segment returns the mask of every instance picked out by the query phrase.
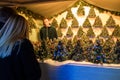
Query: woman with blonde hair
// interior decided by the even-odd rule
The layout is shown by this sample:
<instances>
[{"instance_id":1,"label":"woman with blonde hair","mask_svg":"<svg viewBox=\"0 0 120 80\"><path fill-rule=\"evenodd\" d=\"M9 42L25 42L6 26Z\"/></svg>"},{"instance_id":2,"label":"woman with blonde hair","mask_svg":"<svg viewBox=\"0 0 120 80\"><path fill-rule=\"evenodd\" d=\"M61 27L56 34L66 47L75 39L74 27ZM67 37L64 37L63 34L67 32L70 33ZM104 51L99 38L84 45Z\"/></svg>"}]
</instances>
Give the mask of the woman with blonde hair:
<instances>
[{"instance_id":1,"label":"woman with blonde hair","mask_svg":"<svg viewBox=\"0 0 120 80\"><path fill-rule=\"evenodd\" d=\"M39 64L37 60L36 61L36 56L35 56L33 47L31 43L27 38L28 38L28 29L27 22L25 18L19 15L15 14L11 16L6 20L6 21L0 31L0 80L40 80L41 72Z\"/></svg>"}]
</instances>

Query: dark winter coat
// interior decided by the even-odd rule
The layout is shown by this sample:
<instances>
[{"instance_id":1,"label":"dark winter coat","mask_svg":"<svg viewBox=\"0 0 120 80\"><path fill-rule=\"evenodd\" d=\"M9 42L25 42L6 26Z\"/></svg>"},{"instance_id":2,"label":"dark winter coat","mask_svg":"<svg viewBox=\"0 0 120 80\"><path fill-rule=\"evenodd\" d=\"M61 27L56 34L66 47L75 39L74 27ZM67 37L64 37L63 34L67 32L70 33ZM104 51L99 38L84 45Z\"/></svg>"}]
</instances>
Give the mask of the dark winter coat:
<instances>
[{"instance_id":1,"label":"dark winter coat","mask_svg":"<svg viewBox=\"0 0 120 80\"><path fill-rule=\"evenodd\" d=\"M53 40L55 37L57 40L57 34L56 30L53 26L47 27L43 26L40 30L40 36L41 40L46 40L47 38L48 36L48 38Z\"/></svg>"},{"instance_id":2,"label":"dark winter coat","mask_svg":"<svg viewBox=\"0 0 120 80\"><path fill-rule=\"evenodd\" d=\"M24 39L21 44L21 47L19 43L20 42L16 42L11 55L7 57L2 59L1 57L0 59L0 80L40 80L41 72L39 64L37 61L35 56L33 47L29 40L25 39ZM15 53L19 52L18 53L18 54Z\"/></svg>"}]
</instances>

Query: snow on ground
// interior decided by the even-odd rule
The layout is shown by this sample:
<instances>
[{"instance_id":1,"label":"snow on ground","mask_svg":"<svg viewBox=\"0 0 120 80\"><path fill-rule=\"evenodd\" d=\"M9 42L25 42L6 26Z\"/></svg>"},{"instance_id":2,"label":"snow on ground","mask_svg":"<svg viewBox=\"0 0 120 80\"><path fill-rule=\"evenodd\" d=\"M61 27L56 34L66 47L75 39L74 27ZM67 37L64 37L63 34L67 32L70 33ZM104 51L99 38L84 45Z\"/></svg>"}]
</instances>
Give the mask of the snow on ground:
<instances>
[{"instance_id":1,"label":"snow on ground","mask_svg":"<svg viewBox=\"0 0 120 80\"><path fill-rule=\"evenodd\" d=\"M44 60L44 64L45 63L55 66L61 66L67 64L78 65L76 66L81 65L85 66L83 65L91 66L104 67L109 67L112 68L110 67L115 68L113 67L118 68L120 69L120 64L107 64L105 63L101 64L97 64L89 62L83 61L82 62L78 61L68 60L60 62L52 60L53 59L46 59L48 60Z\"/></svg>"}]
</instances>

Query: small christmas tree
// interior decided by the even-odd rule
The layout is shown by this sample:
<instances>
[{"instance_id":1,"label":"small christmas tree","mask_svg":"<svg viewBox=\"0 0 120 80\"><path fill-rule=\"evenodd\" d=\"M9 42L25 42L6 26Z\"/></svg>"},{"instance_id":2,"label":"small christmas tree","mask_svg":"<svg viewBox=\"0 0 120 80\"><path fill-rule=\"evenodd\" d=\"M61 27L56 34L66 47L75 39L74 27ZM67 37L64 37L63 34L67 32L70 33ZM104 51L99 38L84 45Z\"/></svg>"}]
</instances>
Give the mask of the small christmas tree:
<instances>
[{"instance_id":1,"label":"small christmas tree","mask_svg":"<svg viewBox=\"0 0 120 80\"><path fill-rule=\"evenodd\" d=\"M78 28L79 23L78 22L76 18L74 17L72 21L71 27L74 28Z\"/></svg>"},{"instance_id":2,"label":"small christmas tree","mask_svg":"<svg viewBox=\"0 0 120 80\"><path fill-rule=\"evenodd\" d=\"M108 31L106 27L104 27L100 35L100 37L107 38L109 37L109 35Z\"/></svg>"},{"instance_id":3,"label":"small christmas tree","mask_svg":"<svg viewBox=\"0 0 120 80\"><path fill-rule=\"evenodd\" d=\"M70 27L69 27L67 32L66 35L68 37L72 37L73 35L73 33Z\"/></svg>"},{"instance_id":4,"label":"small christmas tree","mask_svg":"<svg viewBox=\"0 0 120 80\"><path fill-rule=\"evenodd\" d=\"M78 32L77 31L77 36L80 37L84 34L83 28L80 26Z\"/></svg>"},{"instance_id":5,"label":"small christmas tree","mask_svg":"<svg viewBox=\"0 0 120 80\"><path fill-rule=\"evenodd\" d=\"M91 6L88 17L91 18L95 18L96 16L93 6L92 8Z\"/></svg>"},{"instance_id":6,"label":"small christmas tree","mask_svg":"<svg viewBox=\"0 0 120 80\"><path fill-rule=\"evenodd\" d=\"M120 26L118 25L117 25L114 30L112 34L112 36L116 37L120 37Z\"/></svg>"},{"instance_id":7,"label":"small christmas tree","mask_svg":"<svg viewBox=\"0 0 120 80\"><path fill-rule=\"evenodd\" d=\"M112 40L112 36L110 36L105 42L103 46L103 52L104 52L106 57L106 61L110 63L110 62L114 62L115 60L114 56L115 54L114 53L115 49L114 45L115 47L115 43L113 39Z\"/></svg>"},{"instance_id":8,"label":"small christmas tree","mask_svg":"<svg viewBox=\"0 0 120 80\"><path fill-rule=\"evenodd\" d=\"M86 36L90 37L91 38L95 37L95 32L94 34L93 30L91 26L87 32Z\"/></svg>"},{"instance_id":9,"label":"small christmas tree","mask_svg":"<svg viewBox=\"0 0 120 80\"><path fill-rule=\"evenodd\" d=\"M56 19L54 18L52 22L52 24L56 29L58 27L58 23Z\"/></svg>"},{"instance_id":10,"label":"small christmas tree","mask_svg":"<svg viewBox=\"0 0 120 80\"><path fill-rule=\"evenodd\" d=\"M64 36L62 40L62 41L64 44L65 46L67 44L68 40L66 36Z\"/></svg>"},{"instance_id":11,"label":"small christmas tree","mask_svg":"<svg viewBox=\"0 0 120 80\"><path fill-rule=\"evenodd\" d=\"M72 41L73 40L69 39L66 45L64 46L66 46L66 50L68 54L72 54L71 53L73 49L73 46Z\"/></svg>"},{"instance_id":12,"label":"small christmas tree","mask_svg":"<svg viewBox=\"0 0 120 80\"><path fill-rule=\"evenodd\" d=\"M113 39L111 38L113 37L109 37L105 42L103 46L103 48L104 52L110 54L111 51L115 43Z\"/></svg>"},{"instance_id":13,"label":"small christmas tree","mask_svg":"<svg viewBox=\"0 0 120 80\"><path fill-rule=\"evenodd\" d=\"M87 17L83 24L83 27L86 28L90 28L91 26L91 24L88 18Z\"/></svg>"},{"instance_id":14,"label":"small christmas tree","mask_svg":"<svg viewBox=\"0 0 120 80\"><path fill-rule=\"evenodd\" d=\"M95 40L96 43L96 41L100 43L100 44L102 47L104 43L104 39L99 37L98 35Z\"/></svg>"},{"instance_id":15,"label":"small christmas tree","mask_svg":"<svg viewBox=\"0 0 120 80\"><path fill-rule=\"evenodd\" d=\"M71 10L70 8L67 12L66 19L73 19L74 16L73 15Z\"/></svg>"},{"instance_id":16,"label":"small christmas tree","mask_svg":"<svg viewBox=\"0 0 120 80\"><path fill-rule=\"evenodd\" d=\"M89 37L84 34L81 36L80 42L81 40L81 44L83 48L83 50L85 50L87 46L89 41Z\"/></svg>"},{"instance_id":17,"label":"small christmas tree","mask_svg":"<svg viewBox=\"0 0 120 80\"><path fill-rule=\"evenodd\" d=\"M100 17L98 16L97 16L93 25L93 27L97 28L101 28L103 25Z\"/></svg>"},{"instance_id":18,"label":"small christmas tree","mask_svg":"<svg viewBox=\"0 0 120 80\"><path fill-rule=\"evenodd\" d=\"M80 5L77 11L77 15L80 16L86 15L85 14L85 13L84 9L82 5Z\"/></svg>"},{"instance_id":19,"label":"small christmas tree","mask_svg":"<svg viewBox=\"0 0 120 80\"><path fill-rule=\"evenodd\" d=\"M75 45L77 41L78 40L77 35L75 35L72 42L73 42L73 45Z\"/></svg>"},{"instance_id":20,"label":"small christmas tree","mask_svg":"<svg viewBox=\"0 0 120 80\"><path fill-rule=\"evenodd\" d=\"M60 28L67 28L67 22L63 17L60 23Z\"/></svg>"},{"instance_id":21,"label":"small christmas tree","mask_svg":"<svg viewBox=\"0 0 120 80\"><path fill-rule=\"evenodd\" d=\"M58 28L57 33L58 37L62 37L63 34L62 33L60 28Z\"/></svg>"},{"instance_id":22,"label":"small christmas tree","mask_svg":"<svg viewBox=\"0 0 120 80\"><path fill-rule=\"evenodd\" d=\"M116 24L115 21L111 15L107 21L105 26L109 28L114 28Z\"/></svg>"}]
</instances>

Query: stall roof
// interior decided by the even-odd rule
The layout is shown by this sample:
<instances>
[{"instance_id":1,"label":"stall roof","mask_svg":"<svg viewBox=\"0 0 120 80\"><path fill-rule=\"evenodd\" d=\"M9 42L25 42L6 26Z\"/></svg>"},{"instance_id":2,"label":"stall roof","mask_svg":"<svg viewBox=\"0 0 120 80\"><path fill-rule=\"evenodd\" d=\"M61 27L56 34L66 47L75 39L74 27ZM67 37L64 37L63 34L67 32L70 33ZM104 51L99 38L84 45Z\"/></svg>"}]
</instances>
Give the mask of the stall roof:
<instances>
[{"instance_id":1,"label":"stall roof","mask_svg":"<svg viewBox=\"0 0 120 80\"><path fill-rule=\"evenodd\" d=\"M41 15L42 16L51 16L59 13L65 10L70 7L77 1L80 1L78 0L0 0L0 5L3 6L10 6L21 7L25 7L30 10ZM120 0L83 0L85 1L96 6L106 9L113 11L115 11L120 12Z\"/></svg>"},{"instance_id":2,"label":"stall roof","mask_svg":"<svg viewBox=\"0 0 120 80\"><path fill-rule=\"evenodd\" d=\"M85 1L96 6L109 10L114 11L120 12L120 0L83 0Z\"/></svg>"},{"instance_id":3,"label":"stall roof","mask_svg":"<svg viewBox=\"0 0 120 80\"><path fill-rule=\"evenodd\" d=\"M9 6L22 7L26 7L27 9L32 11L36 13L41 15L42 16L52 16L57 14L65 10L70 7L77 1L79 0L1 0L0 3L1 6Z\"/></svg>"}]
</instances>

